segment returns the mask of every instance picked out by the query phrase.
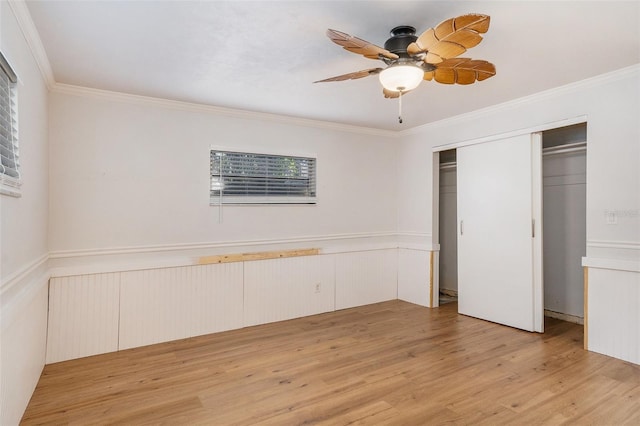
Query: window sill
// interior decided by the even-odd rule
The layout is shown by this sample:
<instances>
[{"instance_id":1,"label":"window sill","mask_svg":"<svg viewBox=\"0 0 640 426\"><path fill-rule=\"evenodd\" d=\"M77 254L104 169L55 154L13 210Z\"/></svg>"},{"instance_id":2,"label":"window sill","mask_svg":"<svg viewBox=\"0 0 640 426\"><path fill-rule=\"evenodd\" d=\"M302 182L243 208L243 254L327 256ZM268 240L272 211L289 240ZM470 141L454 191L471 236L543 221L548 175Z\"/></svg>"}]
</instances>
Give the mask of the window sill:
<instances>
[{"instance_id":1,"label":"window sill","mask_svg":"<svg viewBox=\"0 0 640 426\"><path fill-rule=\"evenodd\" d=\"M22 182L18 180L8 177L0 176L0 195L8 196L18 198L22 196L21 188Z\"/></svg>"},{"instance_id":2,"label":"window sill","mask_svg":"<svg viewBox=\"0 0 640 426\"><path fill-rule=\"evenodd\" d=\"M223 198L222 203L220 203L219 197L210 197L210 206L229 205L313 205L317 204L317 197L300 197L296 198L278 197L236 197L228 196Z\"/></svg>"}]
</instances>

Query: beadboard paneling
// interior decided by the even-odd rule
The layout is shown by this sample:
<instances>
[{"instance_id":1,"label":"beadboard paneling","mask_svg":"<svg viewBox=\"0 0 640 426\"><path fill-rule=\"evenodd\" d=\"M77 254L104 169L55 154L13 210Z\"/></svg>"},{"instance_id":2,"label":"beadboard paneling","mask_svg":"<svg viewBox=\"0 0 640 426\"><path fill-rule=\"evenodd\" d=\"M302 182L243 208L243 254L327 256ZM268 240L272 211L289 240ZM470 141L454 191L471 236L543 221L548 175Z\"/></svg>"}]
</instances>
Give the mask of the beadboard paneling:
<instances>
[{"instance_id":1,"label":"beadboard paneling","mask_svg":"<svg viewBox=\"0 0 640 426\"><path fill-rule=\"evenodd\" d=\"M243 276L241 263L221 264L158 269L122 273L120 323L120 335L119 350L222 331L242 327L242 284Z\"/></svg>"},{"instance_id":2,"label":"beadboard paneling","mask_svg":"<svg viewBox=\"0 0 640 426\"><path fill-rule=\"evenodd\" d=\"M588 306L587 313L588 349L597 352L635 363L640 365L640 273L605 269L589 268L588 273Z\"/></svg>"},{"instance_id":3,"label":"beadboard paneling","mask_svg":"<svg viewBox=\"0 0 640 426\"><path fill-rule=\"evenodd\" d=\"M108 274L85 275L55 278L50 279L49 300L49 311L47 345L46 362L50 363L114 351L118 350L118 318L120 273L110 273Z\"/></svg>"},{"instance_id":4,"label":"beadboard paneling","mask_svg":"<svg viewBox=\"0 0 640 426\"><path fill-rule=\"evenodd\" d=\"M0 310L0 379L0 425L18 425L21 418L37 385L46 361L48 282L48 276L29 273L20 282L15 284L14 289L21 288L21 296L10 301L11 306L3 304Z\"/></svg>"},{"instance_id":5,"label":"beadboard paneling","mask_svg":"<svg viewBox=\"0 0 640 426\"><path fill-rule=\"evenodd\" d=\"M429 292L430 288L429 278L430 270L430 251L418 250L399 249L398 254L398 299L428 307L430 300L430 296Z\"/></svg>"},{"instance_id":6,"label":"beadboard paneling","mask_svg":"<svg viewBox=\"0 0 640 426\"><path fill-rule=\"evenodd\" d=\"M346 253L336 255L336 309L342 309L390 300L397 299L397 249Z\"/></svg>"},{"instance_id":7,"label":"beadboard paneling","mask_svg":"<svg viewBox=\"0 0 640 426\"><path fill-rule=\"evenodd\" d=\"M335 309L334 298L335 291L334 280L334 255L320 255L281 259L245 262L245 283L244 306L245 326L255 325L332 311Z\"/></svg>"}]
</instances>

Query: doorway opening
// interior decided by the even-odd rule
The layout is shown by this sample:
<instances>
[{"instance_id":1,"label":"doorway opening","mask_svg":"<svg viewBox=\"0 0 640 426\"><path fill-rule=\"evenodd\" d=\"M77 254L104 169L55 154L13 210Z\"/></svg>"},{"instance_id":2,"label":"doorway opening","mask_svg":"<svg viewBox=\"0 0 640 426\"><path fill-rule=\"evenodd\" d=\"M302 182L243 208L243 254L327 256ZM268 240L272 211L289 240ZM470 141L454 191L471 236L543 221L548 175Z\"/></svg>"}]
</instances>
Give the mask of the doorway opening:
<instances>
[{"instance_id":1,"label":"doorway opening","mask_svg":"<svg viewBox=\"0 0 640 426\"><path fill-rule=\"evenodd\" d=\"M582 123L546 130L539 133L541 142L537 148L541 153L539 166L542 170L541 179L541 193L537 193L542 203L542 257L543 285L542 304L545 316L584 325L584 297L582 257L586 255L586 178L587 124ZM458 232L462 232L458 209L458 151L453 149L439 151L437 195L437 233L439 245L438 274L439 305L458 300Z\"/></svg>"},{"instance_id":2,"label":"doorway opening","mask_svg":"<svg viewBox=\"0 0 640 426\"><path fill-rule=\"evenodd\" d=\"M457 234L457 204L456 149L440 151L439 162L439 231L440 241L439 264L439 304L443 304L457 301L458 295L458 290Z\"/></svg>"},{"instance_id":3,"label":"doorway opening","mask_svg":"<svg viewBox=\"0 0 640 426\"><path fill-rule=\"evenodd\" d=\"M587 130L586 122L574 125L550 130L542 132L543 202L543 271L544 293L544 312L546 316L584 325L584 297L582 257L586 255L586 176Z\"/></svg>"}]
</instances>

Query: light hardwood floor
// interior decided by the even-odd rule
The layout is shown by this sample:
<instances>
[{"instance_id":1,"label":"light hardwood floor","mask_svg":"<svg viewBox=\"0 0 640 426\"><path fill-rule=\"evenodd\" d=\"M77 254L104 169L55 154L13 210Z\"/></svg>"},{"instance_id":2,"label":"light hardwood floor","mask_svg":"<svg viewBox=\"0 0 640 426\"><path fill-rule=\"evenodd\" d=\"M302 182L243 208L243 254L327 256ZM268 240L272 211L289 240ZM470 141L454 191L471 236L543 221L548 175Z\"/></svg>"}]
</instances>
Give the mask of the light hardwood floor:
<instances>
[{"instance_id":1,"label":"light hardwood floor","mask_svg":"<svg viewBox=\"0 0 640 426\"><path fill-rule=\"evenodd\" d=\"M640 424L640 366L582 350L582 326L547 318L545 334L529 333L456 314L455 302L434 310L399 301L393 301L331 313L47 365L23 418L23 424L243 424L287 425L306 424L386 424L409 425L442 424L567 424L603 425Z\"/></svg>"}]
</instances>

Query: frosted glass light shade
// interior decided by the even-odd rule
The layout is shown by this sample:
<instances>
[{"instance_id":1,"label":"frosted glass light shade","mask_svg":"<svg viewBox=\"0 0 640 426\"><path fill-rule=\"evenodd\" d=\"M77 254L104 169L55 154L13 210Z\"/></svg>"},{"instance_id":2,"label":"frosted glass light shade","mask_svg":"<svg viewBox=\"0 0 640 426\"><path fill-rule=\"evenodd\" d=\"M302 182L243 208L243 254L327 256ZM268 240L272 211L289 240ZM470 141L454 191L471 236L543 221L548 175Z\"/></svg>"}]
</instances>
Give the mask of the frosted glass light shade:
<instances>
[{"instance_id":1,"label":"frosted glass light shade","mask_svg":"<svg viewBox=\"0 0 640 426\"><path fill-rule=\"evenodd\" d=\"M384 69L379 75L380 82L384 88L393 91L408 91L414 89L420 84L424 77L424 70L416 66L410 65L395 65Z\"/></svg>"}]
</instances>

